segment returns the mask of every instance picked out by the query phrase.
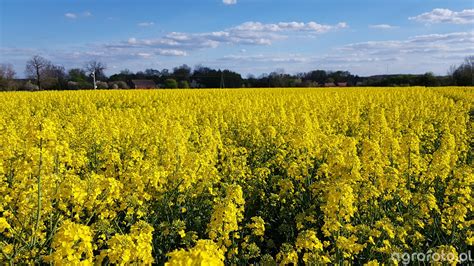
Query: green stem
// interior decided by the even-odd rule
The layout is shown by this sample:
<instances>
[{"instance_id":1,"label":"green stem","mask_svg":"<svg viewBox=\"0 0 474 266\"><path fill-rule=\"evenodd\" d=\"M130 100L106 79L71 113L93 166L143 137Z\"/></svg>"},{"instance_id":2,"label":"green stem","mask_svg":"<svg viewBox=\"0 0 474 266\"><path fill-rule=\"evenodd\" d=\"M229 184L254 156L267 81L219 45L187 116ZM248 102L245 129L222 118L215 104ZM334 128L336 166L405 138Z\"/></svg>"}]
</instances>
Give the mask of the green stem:
<instances>
[{"instance_id":1,"label":"green stem","mask_svg":"<svg viewBox=\"0 0 474 266\"><path fill-rule=\"evenodd\" d=\"M36 215L36 220L33 238L33 247L36 243L36 236L38 229L41 217L41 199L42 195L41 190L42 185L41 180L41 170L43 158L42 159L43 140L44 139L40 138L40 144L39 142L40 147L39 164L38 169L37 186L38 190L37 197L38 195L37 203L38 205ZM42 131L42 127L40 124L40 132Z\"/></svg>"}]
</instances>

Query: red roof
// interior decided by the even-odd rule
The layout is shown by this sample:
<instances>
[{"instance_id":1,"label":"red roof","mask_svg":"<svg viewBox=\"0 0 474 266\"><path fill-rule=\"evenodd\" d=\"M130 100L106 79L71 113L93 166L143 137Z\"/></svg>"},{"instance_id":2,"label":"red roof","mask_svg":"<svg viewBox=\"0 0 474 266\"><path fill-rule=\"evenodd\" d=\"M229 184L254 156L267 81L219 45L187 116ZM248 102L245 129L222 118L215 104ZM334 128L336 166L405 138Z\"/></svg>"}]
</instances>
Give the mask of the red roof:
<instances>
[{"instance_id":1,"label":"red roof","mask_svg":"<svg viewBox=\"0 0 474 266\"><path fill-rule=\"evenodd\" d=\"M156 85L154 81L152 80L132 80L133 87L137 89L145 89L156 88Z\"/></svg>"}]
</instances>

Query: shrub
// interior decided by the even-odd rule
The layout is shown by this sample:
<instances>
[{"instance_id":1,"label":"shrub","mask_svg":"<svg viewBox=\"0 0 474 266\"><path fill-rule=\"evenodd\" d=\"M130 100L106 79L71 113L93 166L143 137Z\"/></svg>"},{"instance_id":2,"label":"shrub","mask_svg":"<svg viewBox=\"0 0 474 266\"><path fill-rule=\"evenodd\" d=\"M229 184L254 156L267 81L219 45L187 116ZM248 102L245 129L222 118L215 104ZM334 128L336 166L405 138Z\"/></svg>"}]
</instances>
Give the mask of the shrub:
<instances>
[{"instance_id":1,"label":"shrub","mask_svg":"<svg viewBox=\"0 0 474 266\"><path fill-rule=\"evenodd\" d=\"M34 84L29 81L27 82L21 86L20 85L20 90L31 91L38 91L39 89L39 87L38 86Z\"/></svg>"},{"instance_id":2,"label":"shrub","mask_svg":"<svg viewBox=\"0 0 474 266\"><path fill-rule=\"evenodd\" d=\"M176 80L174 79L166 79L164 83L164 88L169 88L171 89L178 88L178 84Z\"/></svg>"},{"instance_id":3,"label":"shrub","mask_svg":"<svg viewBox=\"0 0 474 266\"><path fill-rule=\"evenodd\" d=\"M107 82L98 81L96 82L97 88L98 89L107 89L109 88L109 84L108 86Z\"/></svg>"}]
</instances>

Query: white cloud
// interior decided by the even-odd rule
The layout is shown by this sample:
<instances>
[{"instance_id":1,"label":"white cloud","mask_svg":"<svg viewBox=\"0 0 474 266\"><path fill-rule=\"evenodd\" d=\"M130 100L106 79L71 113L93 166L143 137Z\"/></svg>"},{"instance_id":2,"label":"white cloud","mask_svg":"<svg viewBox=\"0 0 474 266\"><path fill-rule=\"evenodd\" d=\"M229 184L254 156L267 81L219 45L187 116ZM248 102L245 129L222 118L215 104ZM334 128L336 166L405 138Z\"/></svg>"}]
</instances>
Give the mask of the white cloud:
<instances>
[{"instance_id":1,"label":"white cloud","mask_svg":"<svg viewBox=\"0 0 474 266\"><path fill-rule=\"evenodd\" d=\"M141 52L140 53L136 53L137 56L147 59L147 58L151 58L153 54L149 53Z\"/></svg>"},{"instance_id":2,"label":"white cloud","mask_svg":"<svg viewBox=\"0 0 474 266\"><path fill-rule=\"evenodd\" d=\"M92 15L92 13L88 11L84 11L86 12L79 13L75 13L69 12L64 14L65 17L71 19L76 19L80 17L91 17Z\"/></svg>"},{"instance_id":3,"label":"white cloud","mask_svg":"<svg viewBox=\"0 0 474 266\"><path fill-rule=\"evenodd\" d=\"M246 22L236 26L220 31L197 33L171 32L157 39L141 39L131 38L125 42L107 45L108 47L123 48L145 48L143 47L166 49L173 49L183 51L187 51L205 48L215 48L223 44L242 45L270 45L275 41L284 39L296 34L301 34L305 37L309 37L349 27L344 21L333 25L320 24L315 22L281 22L273 24L266 24L258 22Z\"/></svg>"},{"instance_id":4,"label":"white cloud","mask_svg":"<svg viewBox=\"0 0 474 266\"><path fill-rule=\"evenodd\" d=\"M398 26L394 26L387 24L378 24L374 25L369 25L369 28L374 29L387 30L394 29L398 28Z\"/></svg>"},{"instance_id":5,"label":"white cloud","mask_svg":"<svg viewBox=\"0 0 474 266\"><path fill-rule=\"evenodd\" d=\"M348 27L345 22L341 22L335 25L329 25L319 24L312 21L307 23L301 22L281 22L274 24L265 24L258 22L246 22L238 26L231 29L232 31L263 32L271 32L294 31L305 31L319 33L324 33L329 31Z\"/></svg>"},{"instance_id":6,"label":"white cloud","mask_svg":"<svg viewBox=\"0 0 474 266\"><path fill-rule=\"evenodd\" d=\"M226 5L233 5L237 3L237 0L223 0L223 3Z\"/></svg>"},{"instance_id":7,"label":"white cloud","mask_svg":"<svg viewBox=\"0 0 474 266\"><path fill-rule=\"evenodd\" d=\"M67 18L72 19L76 19L78 17L77 14L73 13L66 13L63 15Z\"/></svg>"},{"instance_id":8,"label":"white cloud","mask_svg":"<svg viewBox=\"0 0 474 266\"><path fill-rule=\"evenodd\" d=\"M136 24L141 27L149 27L154 25L154 22L143 22Z\"/></svg>"},{"instance_id":9,"label":"white cloud","mask_svg":"<svg viewBox=\"0 0 474 266\"><path fill-rule=\"evenodd\" d=\"M170 49L158 49L158 54L164 56L187 56L187 53L185 51Z\"/></svg>"},{"instance_id":10,"label":"white cloud","mask_svg":"<svg viewBox=\"0 0 474 266\"><path fill-rule=\"evenodd\" d=\"M423 73L427 71L432 71L439 74L444 74L449 65L456 64L462 61L465 56L474 54L474 31L469 32L456 32L444 34L432 34L415 36L404 40L370 41L346 45L336 49L334 53L339 61L333 56L328 58L327 63L330 64L340 63L353 71L357 71L362 74L385 74L388 66L390 73ZM367 61L367 63L357 62L359 60Z\"/></svg>"},{"instance_id":11,"label":"white cloud","mask_svg":"<svg viewBox=\"0 0 474 266\"><path fill-rule=\"evenodd\" d=\"M420 22L430 24L440 23L463 24L469 24L474 23L474 9L466 9L462 11L458 12L447 9L440 8L436 8L429 12L424 13L413 17L409 17L410 20L414 20Z\"/></svg>"},{"instance_id":12,"label":"white cloud","mask_svg":"<svg viewBox=\"0 0 474 266\"><path fill-rule=\"evenodd\" d=\"M241 62L260 63L298 63L307 62L311 59L309 57L297 54L276 55L274 54L258 54L256 55L228 55L218 59L218 60L223 61L229 61L233 62L237 61Z\"/></svg>"},{"instance_id":13,"label":"white cloud","mask_svg":"<svg viewBox=\"0 0 474 266\"><path fill-rule=\"evenodd\" d=\"M364 42L351 44L343 46L340 50L345 51L364 52L372 54L399 54L422 53L443 52L451 52L456 48L464 47L466 53L470 52L474 52L474 47L471 45L474 41L474 31L469 32L458 32L443 34L432 34L415 36L406 40L373 41Z\"/></svg>"}]
</instances>

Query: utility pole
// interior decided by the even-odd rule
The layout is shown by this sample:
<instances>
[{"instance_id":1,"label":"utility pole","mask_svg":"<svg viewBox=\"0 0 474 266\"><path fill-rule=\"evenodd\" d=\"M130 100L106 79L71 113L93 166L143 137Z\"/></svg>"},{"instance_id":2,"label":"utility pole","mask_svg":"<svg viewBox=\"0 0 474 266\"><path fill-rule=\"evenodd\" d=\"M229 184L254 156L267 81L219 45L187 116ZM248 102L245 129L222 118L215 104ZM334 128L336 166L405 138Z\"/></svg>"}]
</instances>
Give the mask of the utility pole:
<instances>
[{"instance_id":1,"label":"utility pole","mask_svg":"<svg viewBox=\"0 0 474 266\"><path fill-rule=\"evenodd\" d=\"M96 80L95 69L94 72L93 70L91 74L93 78L93 85L95 91L97 89Z\"/></svg>"},{"instance_id":2,"label":"utility pole","mask_svg":"<svg viewBox=\"0 0 474 266\"><path fill-rule=\"evenodd\" d=\"M224 72L222 70L221 75L220 88L223 89L221 88L225 88L224 76Z\"/></svg>"}]
</instances>

